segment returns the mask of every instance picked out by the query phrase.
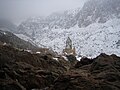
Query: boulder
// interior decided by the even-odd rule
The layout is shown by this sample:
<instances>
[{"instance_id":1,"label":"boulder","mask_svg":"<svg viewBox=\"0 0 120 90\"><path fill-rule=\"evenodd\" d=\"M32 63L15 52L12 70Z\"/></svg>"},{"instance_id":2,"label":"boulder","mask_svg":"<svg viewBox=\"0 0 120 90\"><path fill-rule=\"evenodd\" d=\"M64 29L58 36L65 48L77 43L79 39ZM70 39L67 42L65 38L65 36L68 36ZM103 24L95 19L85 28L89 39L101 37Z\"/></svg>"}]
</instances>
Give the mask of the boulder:
<instances>
[{"instance_id":1,"label":"boulder","mask_svg":"<svg viewBox=\"0 0 120 90\"><path fill-rule=\"evenodd\" d=\"M88 57L85 57L81 58L81 60L75 64L75 68L78 68L85 65L91 64L94 60L92 59L86 58Z\"/></svg>"}]
</instances>

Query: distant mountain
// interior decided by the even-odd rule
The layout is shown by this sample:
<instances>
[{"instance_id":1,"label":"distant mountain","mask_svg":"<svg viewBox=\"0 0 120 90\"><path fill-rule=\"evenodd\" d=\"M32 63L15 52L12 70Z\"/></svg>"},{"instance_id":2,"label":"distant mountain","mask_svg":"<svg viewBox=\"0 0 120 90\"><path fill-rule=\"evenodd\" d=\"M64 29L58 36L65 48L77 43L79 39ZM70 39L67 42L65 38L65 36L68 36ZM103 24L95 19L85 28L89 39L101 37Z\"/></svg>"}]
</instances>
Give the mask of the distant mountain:
<instances>
[{"instance_id":1,"label":"distant mountain","mask_svg":"<svg viewBox=\"0 0 120 90\"><path fill-rule=\"evenodd\" d=\"M120 18L120 0L99 0L101 1L97 0L88 0L80 10L80 8L72 10L65 11L60 13L58 12L54 13L49 16L45 18L41 17L30 18L24 22L22 23L21 24L18 28L19 31L23 33L23 32L31 36L33 31L33 30L37 32L37 31L41 31L45 29L50 29L48 30L55 29L68 29L75 26L76 25L77 25L81 28L82 27L86 27L91 24L94 23L104 23L109 20L115 18Z\"/></svg>"},{"instance_id":2,"label":"distant mountain","mask_svg":"<svg viewBox=\"0 0 120 90\"><path fill-rule=\"evenodd\" d=\"M22 49L31 50L37 50L38 48L38 47L32 44L17 37L17 36L10 32L6 31L4 31L0 30L0 40L1 44L6 45L6 44L9 45L13 46L13 47Z\"/></svg>"},{"instance_id":3,"label":"distant mountain","mask_svg":"<svg viewBox=\"0 0 120 90\"><path fill-rule=\"evenodd\" d=\"M85 27L91 24L92 23L96 23L96 22L100 23L104 23L109 20L113 18L120 18L120 0L90 0L86 3L85 4L81 10L78 14L77 16L76 14L76 18L78 18L78 23L79 27Z\"/></svg>"},{"instance_id":4,"label":"distant mountain","mask_svg":"<svg viewBox=\"0 0 120 90\"><path fill-rule=\"evenodd\" d=\"M59 13L59 12L54 13L47 17L38 17L30 18L23 22L18 26L18 30L19 32L24 34L30 37L32 37L32 34L34 30L35 32L36 33L40 33L42 34L44 32L48 32L48 30L57 29L59 28L64 29L69 29L69 28L74 26L76 24L76 20L74 20L75 14L76 16L78 11L79 13L80 9L81 8L79 8L74 10L70 10L63 12Z\"/></svg>"},{"instance_id":5,"label":"distant mountain","mask_svg":"<svg viewBox=\"0 0 120 90\"><path fill-rule=\"evenodd\" d=\"M24 22L19 25L18 28L19 33L20 33L27 36L27 37L34 38L33 41L35 43L38 45L42 44L48 47L52 47L55 51L59 52L63 52L62 51L65 46L65 41L69 35L72 40L73 40L73 43L76 48L78 54L81 54L86 56L90 56L94 57L94 55L97 55L102 52L109 53L107 54L115 53L120 55L119 50L120 52L120 28L120 0L90 0L85 3L85 4L80 10L80 8L59 13L54 13L47 17L38 17L30 18ZM22 37L18 35L20 38Z\"/></svg>"}]
</instances>

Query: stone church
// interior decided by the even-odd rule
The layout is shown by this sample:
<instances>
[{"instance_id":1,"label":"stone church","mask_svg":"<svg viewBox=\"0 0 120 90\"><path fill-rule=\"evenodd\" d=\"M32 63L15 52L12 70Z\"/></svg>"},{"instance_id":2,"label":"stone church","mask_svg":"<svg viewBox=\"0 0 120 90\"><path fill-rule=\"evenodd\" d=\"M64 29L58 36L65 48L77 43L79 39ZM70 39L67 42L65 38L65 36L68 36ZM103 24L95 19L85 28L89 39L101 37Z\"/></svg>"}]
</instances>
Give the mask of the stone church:
<instances>
[{"instance_id":1,"label":"stone church","mask_svg":"<svg viewBox=\"0 0 120 90\"><path fill-rule=\"evenodd\" d=\"M72 47L72 41L69 36L66 41L66 46L64 50L63 48L63 55L72 55L76 56L76 52L75 47Z\"/></svg>"}]
</instances>

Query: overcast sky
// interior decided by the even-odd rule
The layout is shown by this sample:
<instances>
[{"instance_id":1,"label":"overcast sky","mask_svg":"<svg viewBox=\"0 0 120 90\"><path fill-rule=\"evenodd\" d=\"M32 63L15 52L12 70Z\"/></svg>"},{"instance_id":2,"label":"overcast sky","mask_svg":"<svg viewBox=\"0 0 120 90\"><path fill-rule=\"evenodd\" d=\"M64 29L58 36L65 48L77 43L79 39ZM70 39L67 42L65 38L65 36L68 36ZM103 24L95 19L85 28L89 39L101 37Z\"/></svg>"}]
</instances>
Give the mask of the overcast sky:
<instances>
[{"instance_id":1,"label":"overcast sky","mask_svg":"<svg viewBox=\"0 0 120 90\"><path fill-rule=\"evenodd\" d=\"M81 7L82 7L84 3L87 0L0 0L0 17L11 18L12 21L13 19L17 21L19 21L21 18L21 20L28 17L35 16L45 16L51 14L53 12L67 10L76 8Z\"/></svg>"}]
</instances>

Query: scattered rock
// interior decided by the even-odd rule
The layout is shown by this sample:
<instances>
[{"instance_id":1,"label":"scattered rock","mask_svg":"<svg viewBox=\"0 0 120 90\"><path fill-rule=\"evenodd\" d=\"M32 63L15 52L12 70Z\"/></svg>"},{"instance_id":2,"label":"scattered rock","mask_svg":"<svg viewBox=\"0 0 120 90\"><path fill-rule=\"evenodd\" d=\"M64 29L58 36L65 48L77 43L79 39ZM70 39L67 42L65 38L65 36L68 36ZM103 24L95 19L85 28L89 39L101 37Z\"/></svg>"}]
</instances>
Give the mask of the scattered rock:
<instances>
[{"instance_id":1,"label":"scattered rock","mask_svg":"<svg viewBox=\"0 0 120 90\"><path fill-rule=\"evenodd\" d=\"M88 57L85 57L81 58L81 60L75 64L75 68L78 68L85 65L91 64L94 60L92 59L86 58Z\"/></svg>"}]
</instances>

